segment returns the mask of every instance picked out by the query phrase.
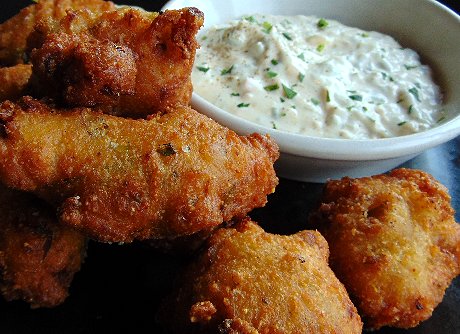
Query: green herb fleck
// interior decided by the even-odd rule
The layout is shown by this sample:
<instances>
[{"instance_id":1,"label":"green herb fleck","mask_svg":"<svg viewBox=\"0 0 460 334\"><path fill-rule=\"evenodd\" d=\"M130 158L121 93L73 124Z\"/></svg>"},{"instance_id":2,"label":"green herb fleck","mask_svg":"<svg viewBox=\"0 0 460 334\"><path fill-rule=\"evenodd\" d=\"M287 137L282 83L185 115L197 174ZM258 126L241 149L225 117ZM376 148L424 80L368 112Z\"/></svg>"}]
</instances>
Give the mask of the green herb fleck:
<instances>
[{"instance_id":1,"label":"green herb fleck","mask_svg":"<svg viewBox=\"0 0 460 334\"><path fill-rule=\"evenodd\" d=\"M248 103L241 103L236 106L239 108L248 107L251 105Z\"/></svg>"},{"instance_id":2,"label":"green herb fleck","mask_svg":"<svg viewBox=\"0 0 460 334\"><path fill-rule=\"evenodd\" d=\"M299 72L298 77L298 79L300 82L304 82L303 81L305 77L305 75L303 73Z\"/></svg>"},{"instance_id":3,"label":"green herb fleck","mask_svg":"<svg viewBox=\"0 0 460 334\"><path fill-rule=\"evenodd\" d=\"M201 39L204 41L205 39L206 41L208 37L207 36L203 36Z\"/></svg>"},{"instance_id":4,"label":"green herb fleck","mask_svg":"<svg viewBox=\"0 0 460 334\"><path fill-rule=\"evenodd\" d=\"M317 27L321 29L323 29L327 27L329 23L328 22L328 21L323 18L321 18L317 23Z\"/></svg>"},{"instance_id":5,"label":"green herb fleck","mask_svg":"<svg viewBox=\"0 0 460 334\"><path fill-rule=\"evenodd\" d=\"M285 99L281 97L280 98L280 102L284 103L285 101Z\"/></svg>"},{"instance_id":6,"label":"green herb fleck","mask_svg":"<svg viewBox=\"0 0 460 334\"><path fill-rule=\"evenodd\" d=\"M396 125L401 126L407 123L406 121L403 121L399 123Z\"/></svg>"},{"instance_id":7,"label":"green herb fleck","mask_svg":"<svg viewBox=\"0 0 460 334\"><path fill-rule=\"evenodd\" d=\"M282 34L287 40L292 41L292 39L291 35L285 32L282 33Z\"/></svg>"},{"instance_id":8,"label":"green herb fleck","mask_svg":"<svg viewBox=\"0 0 460 334\"><path fill-rule=\"evenodd\" d=\"M369 37L369 34L365 32L361 34L361 37L365 38Z\"/></svg>"},{"instance_id":9,"label":"green herb fleck","mask_svg":"<svg viewBox=\"0 0 460 334\"><path fill-rule=\"evenodd\" d=\"M418 65L406 65L405 63L404 68L405 66L406 70L409 70L414 69L418 67Z\"/></svg>"},{"instance_id":10,"label":"green herb fleck","mask_svg":"<svg viewBox=\"0 0 460 334\"><path fill-rule=\"evenodd\" d=\"M357 101L362 101L362 96L357 94L353 95L351 95L348 97L352 100Z\"/></svg>"},{"instance_id":11,"label":"green herb fleck","mask_svg":"<svg viewBox=\"0 0 460 334\"><path fill-rule=\"evenodd\" d=\"M445 120L446 118L447 117L444 116L440 117L437 121L437 123L439 123Z\"/></svg>"},{"instance_id":12,"label":"green herb fleck","mask_svg":"<svg viewBox=\"0 0 460 334\"><path fill-rule=\"evenodd\" d=\"M266 77L272 78L277 76L279 74L277 73L272 71L268 71L266 75L268 76Z\"/></svg>"},{"instance_id":13,"label":"green herb fleck","mask_svg":"<svg viewBox=\"0 0 460 334\"><path fill-rule=\"evenodd\" d=\"M280 62L278 60L274 59L272 59L271 62L273 65L276 65Z\"/></svg>"},{"instance_id":14,"label":"green herb fleck","mask_svg":"<svg viewBox=\"0 0 460 334\"><path fill-rule=\"evenodd\" d=\"M176 151L171 143L166 143L168 144L163 144L158 147L156 151L163 156L170 156L176 154Z\"/></svg>"},{"instance_id":15,"label":"green herb fleck","mask_svg":"<svg viewBox=\"0 0 460 334\"><path fill-rule=\"evenodd\" d=\"M197 66L197 69L202 72L207 73L205 72L209 71L210 68L208 67L201 66Z\"/></svg>"},{"instance_id":16,"label":"green herb fleck","mask_svg":"<svg viewBox=\"0 0 460 334\"><path fill-rule=\"evenodd\" d=\"M246 20L252 23L256 22L255 18L252 16L251 16L244 17L244 20Z\"/></svg>"},{"instance_id":17,"label":"green herb fleck","mask_svg":"<svg viewBox=\"0 0 460 334\"><path fill-rule=\"evenodd\" d=\"M419 93L416 87L413 87L408 90L410 94L411 93L413 95L418 102L422 102L420 100Z\"/></svg>"},{"instance_id":18,"label":"green herb fleck","mask_svg":"<svg viewBox=\"0 0 460 334\"><path fill-rule=\"evenodd\" d=\"M364 112L368 111L367 107L364 107L363 105L362 109Z\"/></svg>"},{"instance_id":19,"label":"green herb fleck","mask_svg":"<svg viewBox=\"0 0 460 334\"><path fill-rule=\"evenodd\" d=\"M262 23L263 31L265 33L269 34L271 31L273 27L269 22L266 21Z\"/></svg>"},{"instance_id":20,"label":"green herb fleck","mask_svg":"<svg viewBox=\"0 0 460 334\"><path fill-rule=\"evenodd\" d=\"M279 85L277 84L272 84L274 85L269 85L264 87L265 90L268 91L273 91L279 89Z\"/></svg>"},{"instance_id":21,"label":"green herb fleck","mask_svg":"<svg viewBox=\"0 0 460 334\"><path fill-rule=\"evenodd\" d=\"M319 44L316 49L318 52L322 52L324 50L325 46L324 44Z\"/></svg>"},{"instance_id":22,"label":"green herb fleck","mask_svg":"<svg viewBox=\"0 0 460 334\"><path fill-rule=\"evenodd\" d=\"M234 93L236 92L232 93L231 92L231 96L240 96L240 93Z\"/></svg>"},{"instance_id":23,"label":"green herb fleck","mask_svg":"<svg viewBox=\"0 0 460 334\"><path fill-rule=\"evenodd\" d=\"M326 89L326 102L330 102L331 101L330 96L329 90Z\"/></svg>"},{"instance_id":24,"label":"green herb fleck","mask_svg":"<svg viewBox=\"0 0 460 334\"><path fill-rule=\"evenodd\" d=\"M224 69L221 71L221 75L226 75L231 73L233 69L234 65L231 66L231 67Z\"/></svg>"},{"instance_id":25,"label":"green herb fleck","mask_svg":"<svg viewBox=\"0 0 460 334\"><path fill-rule=\"evenodd\" d=\"M311 98L311 102L315 105L317 106L320 105L320 101L319 100L315 98Z\"/></svg>"},{"instance_id":26,"label":"green herb fleck","mask_svg":"<svg viewBox=\"0 0 460 334\"><path fill-rule=\"evenodd\" d=\"M283 84L282 83L282 87L285 95L288 99L290 99L294 98L297 94L297 92L296 92L292 89L288 87Z\"/></svg>"},{"instance_id":27,"label":"green herb fleck","mask_svg":"<svg viewBox=\"0 0 460 334\"><path fill-rule=\"evenodd\" d=\"M411 114L413 110L413 105L410 105L408 109L408 114Z\"/></svg>"},{"instance_id":28,"label":"green herb fleck","mask_svg":"<svg viewBox=\"0 0 460 334\"><path fill-rule=\"evenodd\" d=\"M304 53L300 53L302 54L297 55L298 58L304 61L305 61L305 58Z\"/></svg>"},{"instance_id":29,"label":"green herb fleck","mask_svg":"<svg viewBox=\"0 0 460 334\"><path fill-rule=\"evenodd\" d=\"M272 127L273 129L277 129L277 127L276 123L272 121Z\"/></svg>"}]
</instances>

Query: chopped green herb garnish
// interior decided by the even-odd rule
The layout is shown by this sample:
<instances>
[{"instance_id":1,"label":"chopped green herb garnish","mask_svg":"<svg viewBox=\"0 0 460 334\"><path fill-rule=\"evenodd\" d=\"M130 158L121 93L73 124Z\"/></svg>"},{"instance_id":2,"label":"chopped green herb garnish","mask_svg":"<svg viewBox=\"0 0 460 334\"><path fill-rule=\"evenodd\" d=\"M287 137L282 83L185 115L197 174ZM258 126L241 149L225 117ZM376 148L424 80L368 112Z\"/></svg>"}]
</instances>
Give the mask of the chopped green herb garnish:
<instances>
[{"instance_id":1,"label":"chopped green herb garnish","mask_svg":"<svg viewBox=\"0 0 460 334\"><path fill-rule=\"evenodd\" d=\"M415 97L418 102L420 102L419 92L418 91L416 87L413 87L408 90L409 92L410 93Z\"/></svg>"},{"instance_id":2,"label":"chopped green herb garnish","mask_svg":"<svg viewBox=\"0 0 460 334\"><path fill-rule=\"evenodd\" d=\"M255 18L252 16L246 16L248 17L244 17L244 19L252 23L256 22Z\"/></svg>"},{"instance_id":3,"label":"chopped green herb garnish","mask_svg":"<svg viewBox=\"0 0 460 334\"><path fill-rule=\"evenodd\" d=\"M299 72L298 76L298 80L301 82L303 82L303 81L305 77L305 75L304 74Z\"/></svg>"},{"instance_id":4,"label":"chopped green herb garnish","mask_svg":"<svg viewBox=\"0 0 460 334\"><path fill-rule=\"evenodd\" d=\"M348 97L352 100L357 101L362 101L362 96L357 94L353 95L351 95Z\"/></svg>"},{"instance_id":5,"label":"chopped green herb garnish","mask_svg":"<svg viewBox=\"0 0 460 334\"><path fill-rule=\"evenodd\" d=\"M280 98L280 102L284 103L285 101L285 99L281 97Z\"/></svg>"},{"instance_id":6,"label":"chopped green herb garnish","mask_svg":"<svg viewBox=\"0 0 460 334\"><path fill-rule=\"evenodd\" d=\"M296 92L292 89L288 87L283 84L282 83L282 87L285 95L288 99L290 99L294 98L297 94L297 92Z\"/></svg>"},{"instance_id":7,"label":"chopped green herb garnish","mask_svg":"<svg viewBox=\"0 0 460 334\"><path fill-rule=\"evenodd\" d=\"M369 34L365 32L361 34L361 37L365 38L369 37Z\"/></svg>"},{"instance_id":8,"label":"chopped green herb garnish","mask_svg":"<svg viewBox=\"0 0 460 334\"><path fill-rule=\"evenodd\" d=\"M277 73L272 71L268 71L267 73L267 77L272 78L277 76L279 74Z\"/></svg>"},{"instance_id":9,"label":"chopped green herb garnish","mask_svg":"<svg viewBox=\"0 0 460 334\"><path fill-rule=\"evenodd\" d=\"M231 93L231 96L240 96L240 93Z\"/></svg>"},{"instance_id":10,"label":"chopped green herb garnish","mask_svg":"<svg viewBox=\"0 0 460 334\"><path fill-rule=\"evenodd\" d=\"M408 70L414 69L418 67L418 65L406 65L405 63L404 67Z\"/></svg>"},{"instance_id":11,"label":"chopped green herb garnish","mask_svg":"<svg viewBox=\"0 0 460 334\"><path fill-rule=\"evenodd\" d=\"M413 105L410 105L408 109L408 114L411 114L413 110Z\"/></svg>"},{"instance_id":12,"label":"chopped green herb garnish","mask_svg":"<svg viewBox=\"0 0 460 334\"><path fill-rule=\"evenodd\" d=\"M329 23L328 22L328 21L323 18L321 18L317 23L317 27L321 29L323 29L327 27Z\"/></svg>"},{"instance_id":13,"label":"chopped green herb garnish","mask_svg":"<svg viewBox=\"0 0 460 334\"><path fill-rule=\"evenodd\" d=\"M272 127L273 129L277 129L277 127L276 123L272 121Z\"/></svg>"},{"instance_id":14,"label":"chopped green herb garnish","mask_svg":"<svg viewBox=\"0 0 460 334\"><path fill-rule=\"evenodd\" d=\"M437 123L439 123L445 120L446 118L447 117L444 116L440 117L437 121Z\"/></svg>"},{"instance_id":15,"label":"chopped green herb garnish","mask_svg":"<svg viewBox=\"0 0 460 334\"><path fill-rule=\"evenodd\" d=\"M322 52L324 50L325 46L324 44L319 44L316 49L318 52Z\"/></svg>"},{"instance_id":16,"label":"chopped green herb garnish","mask_svg":"<svg viewBox=\"0 0 460 334\"><path fill-rule=\"evenodd\" d=\"M273 91L279 89L279 85L277 84L272 84L274 85L269 85L264 87L265 90L268 91Z\"/></svg>"},{"instance_id":17,"label":"chopped green herb garnish","mask_svg":"<svg viewBox=\"0 0 460 334\"><path fill-rule=\"evenodd\" d=\"M268 34L269 33L270 33L273 27L269 22L266 21L262 23L263 31L263 32Z\"/></svg>"},{"instance_id":18,"label":"chopped green herb garnish","mask_svg":"<svg viewBox=\"0 0 460 334\"><path fill-rule=\"evenodd\" d=\"M326 90L326 102L330 102L331 100L330 99L330 95L329 90Z\"/></svg>"},{"instance_id":19,"label":"chopped green herb garnish","mask_svg":"<svg viewBox=\"0 0 460 334\"><path fill-rule=\"evenodd\" d=\"M207 73L205 72L209 71L210 68L208 67L201 66L197 66L197 69L202 72Z\"/></svg>"},{"instance_id":20,"label":"chopped green herb garnish","mask_svg":"<svg viewBox=\"0 0 460 334\"><path fill-rule=\"evenodd\" d=\"M278 60L274 59L272 59L271 62L273 65L276 65L280 62Z\"/></svg>"},{"instance_id":21,"label":"chopped green herb garnish","mask_svg":"<svg viewBox=\"0 0 460 334\"><path fill-rule=\"evenodd\" d=\"M221 71L221 75L226 75L231 73L233 69L234 65L231 66L231 67L224 69Z\"/></svg>"},{"instance_id":22,"label":"chopped green herb garnish","mask_svg":"<svg viewBox=\"0 0 460 334\"><path fill-rule=\"evenodd\" d=\"M406 121L403 121L399 123L396 125L401 126L407 123Z\"/></svg>"},{"instance_id":23,"label":"chopped green herb garnish","mask_svg":"<svg viewBox=\"0 0 460 334\"><path fill-rule=\"evenodd\" d=\"M168 144L163 144L158 147L156 151L163 156L170 156L176 154L176 151L171 143L166 143Z\"/></svg>"},{"instance_id":24,"label":"chopped green herb garnish","mask_svg":"<svg viewBox=\"0 0 460 334\"><path fill-rule=\"evenodd\" d=\"M363 112L368 111L367 107L364 107L363 105L362 110L365 111Z\"/></svg>"},{"instance_id":25,"label":"chopped green herb garnish","mask_svg":"<svg viewBox=\"0 0 460 334\"><path fill-rule=\"evenodd\" d=\"M238 108L249 107L250 104L248 103L241 103L237 105Z\"/></svg>"},{"instance_id":26,"label":"chopped green herb garnish","mask_svg":"<svg viewBox=\"0 0 460 334\"><path fill-rule=\"evenodd\" d=\"M282 34L287 40L292 41L292 38L288 33L284 32Z\"/></svg>"},{"instance_id":27,"label":"chopped green herb garnish","mask_svg":"<svg viewBox=\"0 0 460 334\"><path fill-rule=\"evenodd\" d=\"M316 105L316 106L320 104L320 101L319 100L315 98L311 98L311 102L315 105Z\"/></svg>"},{"instance_id":28,"label":"chopped green herb garnish","mask_svg":"<svg viewBox=\"0 0 460 334\"><path fill-rule=\"evenodd\" d=\"M204 41L205 40L209 37L205 36L203 36L201 39Z\"/></svg>"},{"instance_id":29,"label":"chopped green herb garnish","mask_svg":"<svg viewBox=\"0 0 460 334\"><path fill-rule=\"evenodd\" d=\"M302 54L297 55L298 58L304 61L305 61L305 58L304 53L300 53Z\"/></svg>"}]
</instances>

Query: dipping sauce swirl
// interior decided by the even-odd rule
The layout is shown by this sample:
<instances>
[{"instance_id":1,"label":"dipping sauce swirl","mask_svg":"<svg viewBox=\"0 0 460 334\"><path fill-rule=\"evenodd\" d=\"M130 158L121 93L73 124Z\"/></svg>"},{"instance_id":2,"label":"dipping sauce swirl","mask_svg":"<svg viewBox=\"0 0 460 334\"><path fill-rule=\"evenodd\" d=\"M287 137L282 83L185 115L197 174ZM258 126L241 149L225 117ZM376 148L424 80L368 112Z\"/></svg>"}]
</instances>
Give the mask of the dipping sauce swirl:
<instances>
[{"instance_id":1,"label":"dipping sauce swirl","mask_svg":"<svg viewBox=\"0 0 460 334\"><path fill-rule=\"evenodd\" d=\"M264 126L288 132L317 137L361 139L394 137L420 132L435 126L444 120L439 87L433 82L429 66L422 65L416 52L402 47L392 37L376 32L370 32L346 26L336 21L310 16L251 15L206 30L200 36L201 47L197 52L192 78L195 92L218 107L245 119Z\"/></svg>"}]
</instances>

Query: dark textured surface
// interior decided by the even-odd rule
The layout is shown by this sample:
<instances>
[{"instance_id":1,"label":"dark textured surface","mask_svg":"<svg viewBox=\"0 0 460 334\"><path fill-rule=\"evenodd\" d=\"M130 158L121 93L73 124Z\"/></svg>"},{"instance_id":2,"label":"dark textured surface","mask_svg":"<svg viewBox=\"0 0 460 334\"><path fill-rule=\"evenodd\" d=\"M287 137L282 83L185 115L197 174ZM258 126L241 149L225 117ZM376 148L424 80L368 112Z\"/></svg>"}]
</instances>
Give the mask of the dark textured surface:
<instances>
[{"instance_id":1,"label":"dark textured surface","mask_svg":"<svg viewBox=\"0 0 460 334\"><path fill-rule=\"evenodd\" d=\"M127 245L111 245L90 243L87 259L81 272L77 274L71 289L69 298L63 305L54 309L30 310L27 304L20 302L7 303L0 299L0 333L101 333L139 332L147 330L151 333L161 333L154 321L154 315L158 307L160 299L168 292L174 277L184 260L170 256L166 256L137 244ZM303 229L309 211L319 198L322 185L302 183L282 179L274 195L270 195L268 204L265 208L254 211L251 216L270 232L281 233L290 233ZM453 200L452 205L457 212L455 220L460 221L460 136L446 144L426 152L405 164L408 168L417 168L427 171L449 188ZM446 333L453 334L460 333L460 281L458 277L448 290L443 302L435 311L432 318L411 330L384 329L373 333ZM12 15L20 8L32 2L21 0L10 1L0 0L0 22ZM123 3L139 5L149 10L159 10L165 1L146 0L144 1L124 1ZM457 0L443 1L459 13L460 4Z\"/></svg>"}]
</instances>

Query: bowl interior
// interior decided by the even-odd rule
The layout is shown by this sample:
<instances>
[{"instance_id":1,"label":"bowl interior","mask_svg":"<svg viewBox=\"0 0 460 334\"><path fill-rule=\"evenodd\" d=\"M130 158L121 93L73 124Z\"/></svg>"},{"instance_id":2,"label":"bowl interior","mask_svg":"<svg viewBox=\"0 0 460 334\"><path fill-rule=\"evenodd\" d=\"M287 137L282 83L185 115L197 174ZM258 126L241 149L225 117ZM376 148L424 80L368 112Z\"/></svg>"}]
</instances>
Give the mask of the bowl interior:
<instances>
[{"instance_id":1,"label":"bowl interior","mask_svg":"<svg viewBox=\"0 0 460 334\"><path fill-rule=\"evenodd\" d=\"M205 13L205 27L225 22L243 15L258 13L286 15L311 15L337 20L344 24L367 30L373 30L392 35L402 46L412 48L420 54L422 62L431 66L434 72L435 80L441 87L447 119L443 124L424 132L407 136L383 139L367 140L338 140L295 135L259 126L235 117L212 105L194 93L192 103L194 107L222 124L231 128L241 134L247 134L255 131L270 134L279 144L281 151L296 155L315 157L325 159L334 155L334 159L360 160L369 159L381 159L416 153L435 146L457 136L460 132L460 86L460 43L456 43L460 32L460 17L448 8L432 0L376 0L372 1L354 0L336 0L332 1L314 0L243 1L239 0L215 1L201 0L174 0L167 3L163 9L180 8L190 6L197 7Z\"/></svg>"}]
</instances>

